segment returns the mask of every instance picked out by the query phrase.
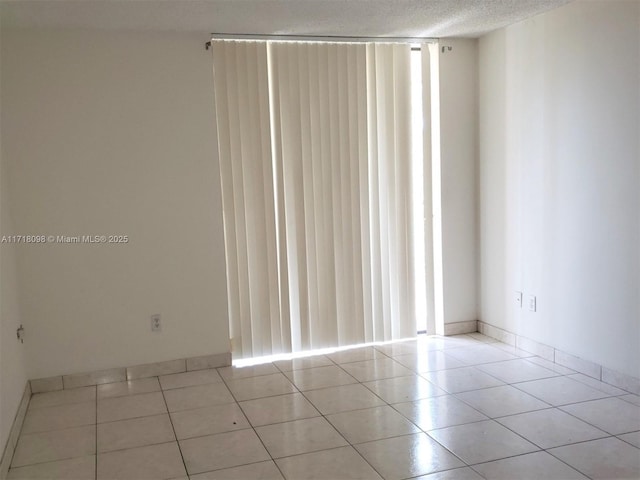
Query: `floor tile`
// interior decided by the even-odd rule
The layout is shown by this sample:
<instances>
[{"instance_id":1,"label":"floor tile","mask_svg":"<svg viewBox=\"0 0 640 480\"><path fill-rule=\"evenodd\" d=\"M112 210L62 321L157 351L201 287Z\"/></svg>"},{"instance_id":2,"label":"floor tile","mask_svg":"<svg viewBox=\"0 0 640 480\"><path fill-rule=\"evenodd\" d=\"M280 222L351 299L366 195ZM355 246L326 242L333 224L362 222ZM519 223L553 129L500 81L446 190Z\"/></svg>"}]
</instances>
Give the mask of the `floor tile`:
<instances>
[{"instance_id":1,"label":"floor tile","mask_svg":"<svg viewBox=\"0 0 640 480\"><path fill-rule=\"evenodd\" d=\"M464 466L462 462L431 438L424 433L391 438L357 445L355 447L372 466L387 480L397 480Z\"/></svg>"},{"instance_id":2,"label":"floor tile","mask_svg":"<svg viewBox=\"0 0 640 480\"><path fill-rule=\"evenodd\" d=\"M132 418L162 414L167 412L167 410L162 393L158 392L151 393L102 399L98 401L98 410L97 419L98 423L108 422Z\"/></svg>"},{"instance_id":3,"label":"floor tile","mask_svg":"<svg viewBox=\"0 0 640 480\"><path fill-rule=\"evenodd\" d=\"M34 409L30 409L26 414L22 430L22 434L51 431L80 426L95 424L96 401L91 401L82 403L61 405Z\"/></svg>"},{"instance_id":4,"label":"floor tile","mask_svg":"<svg viewBox=\"0 0 640 480\"><path fill-rule=\"evenodd\" d=\"M242 368L225 367L115 383L35 394L32 398L9 478L93 478L97 468L100 478L164 478L168 480L187 480L182 453L193 479L299 479L374 478L438 480L493 478L640 478L640 397L534 356L529 357L508 346L462 335L450 337L421 337L417 340L350 350Z\"/></svg>"},{"instance_id":5,"label":"floor tile","mask_svg":"<svg viewBox=\"0 0 640 480\"><path fill-rule=\"evenodd\" d=\"M605 393L609 395L624 395L628 393L628 392L603 382L597 380L581 373L577 373L566 376L567 377L585 384L589 386Z\"/></svg>"},{"instance_id":6,"label":"floor tile","mask_svg":"<svg viewBox=\"0 0 640 480\"><path fill-rule=\"evenodd\" d=\"M222 382L222 379L219 374L215 369L208 369L202 370L160 376L159 379L162 389L166 390L185 387L205 384Z\"/></svg>"},{"instance_id":7,"label":"floor tile","mask_svg":"<svg viewBox=\"0 0 640 480\"><path fill-rule=\"evenodd\" d=\"M187 387L165 391L164 394L169 411L172 412L230 403L234 403L233 397L224 383L209 384Z\"/></svg>"},{"instance_id":8,"label":"floor tile","mask_svg":"<svg viewBox=\"0 0 640 480\"><path fill-rule=\"evenodd\" d=\"M490 343L488 344L498 343L498 340L494 338L487 335L485 335L479 332L472 332L470 333L464 334L464 336L469 337L484 343Z\"/></svg>"},{"instance_id":9,"label":"floor tile","mask_svg":"<svg viewBox=\"0 0 640 480\"><path fill-rule=\"evenodd\" d=\"M305 393L308 400L324 415L346 411L367 408L385 404L382 400L366 388L360 384L355 384L310 391Z\"/></svg>"},{"instance_id":10,"label":"floor tile","mask_svg":"<svg viewBox=\"0 0 640 480\"><path fill-rule=\"evenodd\" d=\"M488 480L512 480L516 478L520 480L563 479L561 480L588 480L588 478L559 460L545 452L536 452L528 454L476 465L472 467Z\"/></svg>"},{"instance_id":11,"label":"floor tile","mask_svg":"<svg viewBox=\"0 0 640 480\"><path fill-rule=\"evenodd\" d=\"M407 375L415 375L412 371L390 358L386 357L372 360L343 364L342 367L351 375L361 382Z\"/></svg>"},{"instance_id":12,"label":"floor tile","mask_svg":"<svg viewBox=\"0 0 640 480\"><path fill-rule=\"evenodd\" d=\"M258 426L318 416L321 415L314 406L300 393L269 397L241 402L240 405L250 422L254 426Z\"/></svg>"},{"instance_id":13,"label":"floor tile","mask_svg":"<svg viewBox=\"0 0 640 480\"><path fill-rule=\"evenodd\" d=\"M640 479L640 450L616 438L608 438L561 447L549 450L550 453L594 480L627 479Z\"/></svg>"},{"instance_id":14,"label":"floor tile","mask_svg":"<svg viewBox=\"0 0 640 480\"><path fill-rule=\"evenodd\" d=\"M316 355L314 356L297 358L288 360L282 360L274 362L274 364L280 371L285 372L296 370L311 368L334 365L334 362L324 355Z\"/></svg>"},{"instance_id":15,"label":"floor tile","mask_svg":"<svg viewBox=\"0 0 640 480\"><path fill-rule=\"evenodd\" d=\"M470 468L468 467L463 467L450 470L443 471L414 478L413 480L484 480L481 476Z\"/></svg>"},{"instance_id":16,"label":"floor tile","mask_svg":"<svg viewBox=\"0 0 640 480\"><path fill-rule=\"evenodd\" d=\"M453 348L467 347L480 346L484 343L464 335L459 335L457 336L429 336L424 339L423 344L439 347L440 350L445 350Z\"/></svg>"},{"instance_id":17,"label":"floor tile","mask_svg":"<svg viewBox=\"0 0 640 480\"><path fill-rule=\"evenodd\" d=\"M494 387L455 394L458 398L484 414L492 418L538 410L551 407L546 403L541 401L532 396L517 389L509 385Z\"/></svg>"},{"instance_id":18,"label":"floor tile","mask_svg":"<svg viewBox=\"0 0 640 480\"><path fill-rule=\"evenodd\" d=\"M95 425L80 427L41 433L22 435L19 440L13 457L12 466L17 467L34 464L91 455L96 453L96 429Z\"/></svg>"},{"instance_id":19,"label":"floor tile","mask_svg":"<svg viewBox=\"0 0 640 480\"><path fill-rule=\"evenodd\" d=\"M458 359L470 365L475 365L516 359L517 357L497 348L492 347L491 345L481 344L482 345L466 347L446 349L446 354Z\"/></svg>"},{"instance_id":20,"label":"floor tile","mask_svg":"<svg viewBox=\"0 0 640 480\"><path fill-rule=\"evenodd\" d=\"M122 450L99 454L97 460L97 480L118 479L156 479L161 480L178 478L186 474L177 442L167 443Z\"/></svg>"},{"instance_id":21,"label":"floor tile","mask_svg":"<svg viewBox=\"0 0 640 480\"><path fill-rule=\"evenodd\" d=\"M183 440L179 442L189 475L258 462L271 459L256 434L252 429L242 430Z\"/></svg>"},{"instance_id":22,"label":"floor tile","mask_svg":"<svg viewBox=\"0 0 640 480\"><path fill-rule=\"evenodd\" d=\"M295 386L281 373L266 375L227 381L228 388L230 389L237 401L240 401L298 392Z\"/></svg>"},{"instance_id":23,"label":"floor tile","mask_svg":"<svg viewBox=\"0 0 640 480\"><path fill-rule=\"evenodd\" d=\"M226 380L232 380L257 376L279 373L279 369L272 363L266 363L251 366L241 367L230 366L228 367L222 367L217 369L220 375Z\"/></svg>"},{"instance_id":24,"label":"floor tile","mask_svg":"<svg viewBox=\"0 0 640 480\"><path fill-rule=\"evenodd\" d=\"M534 356L527 359L530 362L548 369L553 371L561 375L567 375L577 373L571 369L555 363L545 359L538 356Z\"/></svg>"},{"instance_id":25,"label":"floor tile","mask_svg":"<svg viewBox=\"0 0 640 480\"><path fill-rule=\"evenodd\" d=\"M96 397L96 386L91 386L89 387L77 388L66 390L62 390L50 392L33 394L29 404L29 409L33 409L45 407L49 407L61 405L72 404L95 401Z\"/></svg>"},{"instance_id":26,"label":"floor tile","mask_svg":"<svg viewBox=\"0 0 640 480\"><path fill-rule=\"evenodd\" d=\"M436 351L421 352L414 354L395 356L394 360L406 367L418 373L441 370L453 368L458 368L467 366L467 364L453 357L449 356L443 351L436 350Z\"/></svg>"},{"instance_id":27,"label":"floor tile","mask_svg":"<svg viewBox=\"0 0 640 480\"><path fill-rule=\"evenodd\" d=\"M401 403L392 406L419 427L425 431L457 425L487 420L486 416L451 395L446 395L420 400L415 402Z\"/></svg>"},{"instance_id":28,"label":"floor tile","mask_svg":"<svg viewBox=\"0 0 640 480\"><path fill-rule=\"evenodd\" d=\"M430 435L469 465L508 457L536 451L537 447L494 421L490 420L430 431Z\"/></svg>"},{"instance_id":29,"label":"floor tile","mask_svg":"<svg viewBox=\"0 0 640 480\"><path fill-rule=\"evenodd\" d=\"M363 347L359 348L349 349L336 352L327 355L327 357L337 364L350 363L364 361L379 358L385 358L386 356L381 352L372 347Z\"/></svg>"},{"instance_id":30,"label":"floor tile","mask_svg":"<svg viewBox=\"0 0 640 480\"><path fill-rule=\"evenodd\" d=\"M73 480L95 480L95 469L96 455L86 456L52 462L43 463L12 469L9 472L7 479L12 480L58 479Z\"/></svg>"},{"instance_id":31,"label":"floor tile","mask_svg":"<svg viewBox=\"0 0 640 480\"><path fill-rule=\"evenodd\" d=\"M390 343L388 344L375 346L374 348L388 356L393 356L418 353L419 347L417 341L410 341L408 342L404 342Z\"/></svg>"},{"instance_id":32,"label":"floor tile","mask_svg":"<svg viewBox=\"0 0 640 480\"><path fill-rule=\"evenodd\" d=\"M396 403L416 400L446 394L446 392L423 378L416 375L397 377L364 383L363 385L372 391L387 403Z\"/></svg>"},{"instance_id":33,"label":"floor tile","mask_svg":"<svg viewBox=\"0 0 640 480\"><path fill-rule=\"evenodd\" d=\"M534 354L526 351L516 347L515 346L500 342L490 344L492 347L497 348L513 355L519 358L527 358L537 356Z\"/></svg>"},{"instance_id":34,"label":"floor tile","mask_svg":"<svg viewBox=\"0 0 640 480\"><path fill-rule=\"evenodd\" d=\"M634 432L626 434L620 435L619 434L618 438L640 449L640 431L636 432Z\"/></svg>"},{"instance_id":35,"label":"floor tile","mask_svg":"<svg viewBox=\"0 0 640 480\"><path fill-rule=\"evenodd\" d=\"M271 460L251 464L208 472L191 476L190 480L268 480L285 480L274 462Z\"/></svg>"},{"instance_id":36,"label":"floor tile","mask_svg":"<svg viewBox=\"0 0 640 480\"><path fill-rule=\"evenodd\" d=\"M623 395L617 398L619 398L633 404L637 406L640 406L640 396L633 394L629 394L627 395Z\"/></svg>"},{"instance_id":37,"label":"floor tile","mask_svg":"<svg viewBox=\"0 0 640 480\"><path fill-rule=\"evenodd\" d=\"M335 365L334 365L290 371L285 373L286 377L301 391L311 390L321 388L357 383L357 380L355 379L341 368Z\"/></svg>"},{"instance_id":38,"label":"floor tile","mask_svg":"<svg viewBox=\"0 0 640 480\"><path fill-rule=\"evenodd\" d=\"M515 387L528 393L552 405L556 406L597 399L609 396L608 395L569 378L564 377L556 377L515 384Z\"/></svg>"},{"instance_id":39,"label":"floor tile","mask_svg":"<svg viewBox=\"0 0 640 480\"><path fill-rule=\"evenodd\" d=\"M250 426L247 420L238 405L234 403L213 406L190 410L175 412L171 412L171 417L178 440L195 437L208 435L249 428Z\"/></svg>"},{"instance_id":40,"label":"floor tile","mask_svg":"<svg viewBox=\"0 0 640 480\"><path fill-rule=\"evenodd\" d=\"M167 442L175 441L175 437L172 425L168 414L162 414L119 421L99 424L97 434L97 444L99 453Z\"/></svg>"},{"instance_id":41,"label":"floor tile","mask_svg":"<svg viewBox=\"0 0 640 480\"><path fill-rule=\"evenodd\" d=\"M602 430L614 435L636 431L640 430L640 407L634 405L614 397L609 398L585 402L561 407L564 411L589 423Z\"/></svg>"},{"instance_id":42,"label":"floor tile","mask_svg":"<svg viewBox=\"0 0 640 480\"><path fill-rule=\"evenodd\" d=\"M569 444L606 437L608 434L558 409L554 408L545 410L536 411L497 419L498 422L542 448L547 449Z\"/></svg>"},{"instance_id":43,"label":"floor tile","mask_svg":"<svg viewBox=\"0 0 640 480\"><path fill-rule=\"evenodd\" d=\"M287 479L304 480L327 480L331 479L352 480L383 480L376 472L351 446L277 459L276 463Z\"/></svg>"},{"instance_id":44,"label":"floor tile","mask_svg":"<svg viewBox=\"0 0 640 480\"><path fill-rule=\"evenodd\" d=\"M98 399L148 393L160 391L160 385L158 380L155 376L151 378L147 378L100 385L97 386L97 391Z\"/></svg>"},{"instance_id":45,"label":"floor tile","mask_svg":"<svg viewBox=\"0 0 640 480\"><path fill-rule=\"evenodd\" d=\"M333 414L326 417L329 422L352 444L360 443L392 437L410 434L419 432L419 429L394 409L388 406L381 406L368 409Z\"/></svg>"},{"instance_id":46,"label":"floor tile","mask_svg":"<svg viewBox=\"0 0 640 480\"><path fill-rule=\"evenodd\" d=\"M344 446L348 444L345 440L327 420L321 417L305 419L259 427L256 428L256 432L272 457L277 458Z\"/></svg>"},{"instance_id":47,"label":"floor tile","mask_svg":"<svg viewBox=\"0 0 640 480\"><path fill-rule=\"evenodd\" d=\"M459 368L423 373L422 376L437 386L450 393L455 393L472 390L503 385L503 382L485 373L474 367Z\"/></svg>"},{"instance_id":48,"label":"floor tile","mask_svg":"<svg viewBox=\"0 0 640 480\"><path fill-rule=\"evenodd\" d=\"M524 359L517 359L487 364L477 366L480 370L501 380L506 383L512 383L528 381L558 376L559 374L548 369L530 362Z\"/></svg>"}]
</instances>

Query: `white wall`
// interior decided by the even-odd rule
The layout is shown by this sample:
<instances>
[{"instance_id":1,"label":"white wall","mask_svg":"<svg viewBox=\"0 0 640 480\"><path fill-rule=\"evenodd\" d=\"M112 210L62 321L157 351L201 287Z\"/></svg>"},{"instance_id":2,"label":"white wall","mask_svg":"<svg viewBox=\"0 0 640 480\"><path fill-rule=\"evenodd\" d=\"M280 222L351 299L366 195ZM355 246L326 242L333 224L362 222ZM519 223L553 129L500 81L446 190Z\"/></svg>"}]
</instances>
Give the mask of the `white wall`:
<instances>
[{"instance_id":1,"label":"white wall","mask_svg":"<svg viewBox=\"0 0 640 480\"><path fill-rule=\"evenodd\" d=\"M640 377L640 117L640 3L636 1L580 1L484 36L480 41L480 166L481 320L621 372ZM512 293L518 289L537 296L537 313L516 308Z\"/></svg>"},{"instance_id":2,"label":"white wall","mask_svg":"<svg viewBox=\"0 0 640 480\"><path fill-rule=\"evenodd\" d=\"M16 231L23 234L68 235L129 235L130 242L124 245L33 245L20 248L20 290L23 321L28 334L29 377L33 378L166 360L229 351L222 220L216 150L210 54L203 49L206 36L188 34L81 31L6 30L2 32L2 143L11 181L10 188ZM162 314L162 333L150 332L150 314Z\"/></svg>"},{"instance_id":3,"label":"white wall","mask_svg":"<svg viewBox=\"0 0 640 480\"><path fill-rule=\"evenodd\" d=\"M0 245L0 456L9 434L15 416L24 391L27 379L27 364L25 358L25 345L20 343L16 336L16 331L21 323L21 314L18 302L17 267L17 249L15 245L5 243ZM9 199L7 193L8 189L7 179L3 167L0 165L0 211L0 237L15 233L12 224Z\"/></svg>"},{"instance_id":4,"label":"white wall","mask_svg":"<svg viewBox=\"0 0 640 480\"><path fill-rule=\"evenodd\" d=\"M441 178L443 286L443 313L444 323L476 320L478 315L476 283L477 279L477 226L476 203L477 196L476 179L478 111L477 86L477 74L478 42L472 39L445 39L440 41L440 46L445 48L445 52L439 52L440 90Z\"/></svg>"},{"instance_id":5,"label":"white wall","mask_svg":"<svg viewBox=\"0 0 640 480\"><path fill-rule=\"evenodd\" d=\"M16 335L16 330L21 322L21 318L17 293L16 246L12 244L0 243L0 458L6 444L27 380L26 365L24 354L24 345L18 342ZM14 233L12 223L8 190L8 178L5 174L5 158L2 154L3 147L0 134L0 237ZM1 38L0 34L0 61L1 59ZM2 91L1 76L0 74L0 91ZM0 72L3 70L0 62Z\"/></svg>"}]
</instances>

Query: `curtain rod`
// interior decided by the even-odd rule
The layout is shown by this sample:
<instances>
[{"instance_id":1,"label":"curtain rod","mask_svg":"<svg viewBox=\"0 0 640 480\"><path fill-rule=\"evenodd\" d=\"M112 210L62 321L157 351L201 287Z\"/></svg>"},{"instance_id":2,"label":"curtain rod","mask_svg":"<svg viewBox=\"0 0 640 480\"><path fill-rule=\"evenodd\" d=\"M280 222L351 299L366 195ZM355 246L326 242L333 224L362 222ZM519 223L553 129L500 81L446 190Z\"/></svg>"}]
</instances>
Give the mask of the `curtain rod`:
<instances>
[{"instance_id":1,"label":"curtain rod","mask_svg":"<svg viewBox=\"0 0 640 480\"><path fill-rule=\"evenodd\" d=\"M265 41L269 40L274 41L306 41L356 43L374 43L378 42L387 43L436 43L438 39L430 37L369 37L347 36L315 35L297 35L253 34L243 34L211 33L212 40L220 39L221 40L261 40ZM205 47L208 51L211 45L211 41L205 42Z\"/></svg>"}]
</instances>

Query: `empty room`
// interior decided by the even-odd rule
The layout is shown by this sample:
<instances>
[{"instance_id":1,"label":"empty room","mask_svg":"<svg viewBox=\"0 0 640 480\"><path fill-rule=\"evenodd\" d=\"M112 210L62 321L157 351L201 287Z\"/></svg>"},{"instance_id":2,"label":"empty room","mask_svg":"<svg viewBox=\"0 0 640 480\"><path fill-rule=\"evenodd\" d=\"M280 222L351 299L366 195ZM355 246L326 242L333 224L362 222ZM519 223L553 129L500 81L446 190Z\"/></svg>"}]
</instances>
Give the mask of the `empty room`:
<instances>
[{"instance_id":1,"label":"empty room","mask_svg":"<svg viewBox=\"0 0 640 480\"><path fill-rule=\"evenodd\" d=\"M640 480L640 0L0 0L0 479L475 480Z\"/></svg>"}]
</instances>

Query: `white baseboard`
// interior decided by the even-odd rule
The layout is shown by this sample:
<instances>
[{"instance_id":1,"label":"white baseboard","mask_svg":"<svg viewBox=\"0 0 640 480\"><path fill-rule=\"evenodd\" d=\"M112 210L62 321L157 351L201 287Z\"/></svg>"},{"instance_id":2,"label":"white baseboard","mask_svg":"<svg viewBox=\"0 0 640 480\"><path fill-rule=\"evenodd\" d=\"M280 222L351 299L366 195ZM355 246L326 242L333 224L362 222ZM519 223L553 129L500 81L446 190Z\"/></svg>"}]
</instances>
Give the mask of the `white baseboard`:
<instances>
[{"instance_id":1,"label":"white baseboard","mask_svg":"<svg viewBox=\"0 0 640 480\"><path fill-rule=\"evenodd\" d=\"M127 367L109 369L85 373L66 375L61 375L50 377L30 380L32 393L37 393L89 386L104 384L169 374L227 366L231 365L231 352L202 356Z\"/></svg>"},{"instance_id":2,"label":"white baseboard","mask_svg":"<svg viewBox=\"0 0 640 480\"><path fill-rule=\"evenodd\" d=\"M578 357L548 345L543 344L492 325L483 321L478 321L478 331L488 336L515 346L520 349L538 356L562 366L635 394L640 396L640 379L608 368L599 364Z\"/></svg>"},{"instance_id":3,"label":"white baseboard","mask_svg":"<svg viewBox=\"0 0 640 480\"><path fill-rule=\"evenodd\" d=\"M444 323L444 335L446 336L463 334L477 332L478 330L477 324L477 320L471 320L469 321L465 321L449 323Z\"/></svg>"}]
</instances>

